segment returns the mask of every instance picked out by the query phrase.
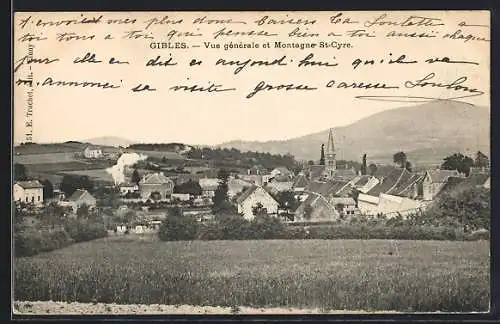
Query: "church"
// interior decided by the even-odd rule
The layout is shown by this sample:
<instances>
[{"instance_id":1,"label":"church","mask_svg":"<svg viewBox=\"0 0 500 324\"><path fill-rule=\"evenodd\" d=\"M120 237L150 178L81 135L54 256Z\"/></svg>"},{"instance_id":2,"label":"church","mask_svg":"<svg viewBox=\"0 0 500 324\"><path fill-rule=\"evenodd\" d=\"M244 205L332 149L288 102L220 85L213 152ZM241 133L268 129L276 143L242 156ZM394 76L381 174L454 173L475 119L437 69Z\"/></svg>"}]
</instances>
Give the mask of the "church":
<instances>
[{"instance_id":1,"label":"church","mask_svg":"<svg viewBox=\"0 0 500 324\"><path fill-rule=\"evenodd\" d=\"M324 181L336 179L340 179L351 180L355 178L358 174L354 167L349 168L347 165L343 165L341 168L337 168L337 165L335 147L333 133L332 129L330 129L326 149L324 156L324 161L320 161L320 165L311 165L309 170L309 174L310 180L317 180ZM324 145L322 145L322 152L324 152Z\"/></svg>"}]
</instances>

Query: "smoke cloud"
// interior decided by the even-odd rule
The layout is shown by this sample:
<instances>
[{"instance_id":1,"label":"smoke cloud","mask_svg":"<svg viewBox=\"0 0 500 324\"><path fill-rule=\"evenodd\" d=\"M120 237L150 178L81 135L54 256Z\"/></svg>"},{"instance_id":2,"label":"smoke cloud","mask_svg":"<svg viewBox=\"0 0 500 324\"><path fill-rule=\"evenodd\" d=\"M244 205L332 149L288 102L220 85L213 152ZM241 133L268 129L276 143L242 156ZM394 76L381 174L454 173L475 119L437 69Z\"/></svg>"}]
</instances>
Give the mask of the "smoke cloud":
<instances>
[{"instance_id":1,"label":"smoke cloud","mask_svg":"<svg viewBox=\"0 0 500 324\"><path fill-rule=\"evenodd\" d=\"M123 153L117 161L116 165L113 166L105 170L113 177L115 185L121 184L125 182L125 167L134 165L136 163L147 159L147 155L134 153Z\"/></svg>"}]
</instances>

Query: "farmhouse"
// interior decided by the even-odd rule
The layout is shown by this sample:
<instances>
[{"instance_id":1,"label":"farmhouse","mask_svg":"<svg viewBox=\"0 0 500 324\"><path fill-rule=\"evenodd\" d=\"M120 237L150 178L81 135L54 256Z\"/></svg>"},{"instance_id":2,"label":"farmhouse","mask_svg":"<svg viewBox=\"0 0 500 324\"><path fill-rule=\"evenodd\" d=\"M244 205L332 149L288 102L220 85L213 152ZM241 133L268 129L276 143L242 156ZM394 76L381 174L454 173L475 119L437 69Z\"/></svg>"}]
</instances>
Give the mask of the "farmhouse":
<instances>
[{"instance_id":1,"label":"farmhouse","mask_svg":"<svg viewBox=\"0 0 500 324\"><path fill-rule=\"evenodd\" d=\"M445 185L450 177L459 177L460 173L456 170L450 171L452 170L428 170L425 174L422 180L421 185L422 196L423 200L429 201L434 199L438 195L440 191Z\"/></svg>"},{"instance_id":2,"label":"farmhouse","mask_svg":"<svg viewBox=\"0 0 500 324\"><path fill-rule=\"evenodd\" d=\"M170 178L166 177L163 173L153 173L144 176L139 183L139 189L141 198L145 199L149 199L151 198L159 200L170 198L173 193L174 186L174 182Z\"/></svg>"},{"instance_id":3,"label":"farmhouse","mask_svg":"<svg viewBox=\"0 0 500 324\"><path fill-rule=\"evenodd\" d=\"M278 167L272 170L270 173L271 178L275 179L278 178L285 180L283 181L290 180L293 178L293 172L292 172L287 168L283 166L279 167Z\"/></svg>"},{"instance_id":4,"label":"farmhouse","mask_svg":"<svg viewBox=\"0 0 500 324\"><path fill-rule=\"evenodd\" d=\"M246 189L252 186L252 183L237 178L231 177L228 181L228 196L231 198L242 192Z\"/></svg>"},{"instance_id":5,"label":"farmhouse","mask_svg":"<svg viewBox=\"0 0 500 324\"><path fill-rule=\"evenodd\" d=\"M362 215L375 216L381 214L389 218L395 217L399 215L403 217L423 211L428 206L427 202L415 200L410 198L386 194L382 193L377 197L361 193L358 197L358 207Z\"/></svg>"},{"instance_id":6,"label":"farmhouse","mask_svg":"<svg viewBox=\"0 0 500 324\"><path fill-rule=\"evenodd\" d=\"M13 187L13 192L14 200L17 202L31 203L37 206L41 206L44 200L43 193L43 186L37 179L32 181L20 181L15 183Z\"/></svg>"},{"instance_id":7,"label":"farmhouse","mask_svg":"<svg viewBox=\"0 0 500 324\"><path fill-rule=\"evenodd\" d=\"M308 184L308 181L305 175L303 174L299 174L295 179L292 186L294 192L299 193L303 193L305 190Z\"/></svg>"},{"instance_id":8,"label":"farmhouse","mask_svg":"<svg viewBox=\"0 0 500 324\"><path fill-rule=\"evenodd\" d=\"M292 191L293 186L293 182L291 181L281 181L273 180L266 185L266 189L267 189L274 194L285 191Z\"/></svg>"},{"instance_id":9,"label":"farmhouse","mask_svg":"<svg viewBox=\"0 0 500 324\"><path fill-rule=\"evenodd\" d=\"M122 183L124 184L120 184L119 189L121 194L124 195L131 193L137 192L139 190L139 186L137 184L131 183Z\"/></svg>"},{"instance_id":10,"label":"farmhouse","mask_svg":"<svg viewBox=\"0 0 500 324\"><path fill-rule=\"evenodd\" d=\"M219 179L215 178L200 178L199 181L200 186L202 190L202 196L212 198L215 194L215 192L219 184Z\"/></svg>"},{"instance_id":11,"label":"farmhouse","mask_svg":"<svg viewBox=\"0 0 500 324\"><path fill-rule=\"evenodd\" d=\"M267 213L271 215L277 215L278 211L278 203L265 189L260 186L253 185L249 188L245 190L237 200L238 213L243 214L244 218L248 220L252 220L254 218L253 209L256 206L260 203Z\"/></svg>"},{"instance_id":12,"label":"farmhouse","mask_svg":"<svg viewBox=\"0 0 500 324\"><path fill-rule=\"evenodd\" d=\"M90 159L98 159L103 157L104 156L102 150L100 148L92 146L87 146L83 152L84 157Z\"/></svg>"},{"instance_id":13,"label":"farmhouse","mask_svg":"<svg viewBox=\"0 0 500 324\"><path fill-rule=\"evenodd\" d=\"M91 208L95 207L96 205L96 198L95 198L86 190L81 189L77 189L69 198L68 201L68 205L72 207L73 211L76 212L81 206L85 205Z\"/></svg>"}]
</instances>

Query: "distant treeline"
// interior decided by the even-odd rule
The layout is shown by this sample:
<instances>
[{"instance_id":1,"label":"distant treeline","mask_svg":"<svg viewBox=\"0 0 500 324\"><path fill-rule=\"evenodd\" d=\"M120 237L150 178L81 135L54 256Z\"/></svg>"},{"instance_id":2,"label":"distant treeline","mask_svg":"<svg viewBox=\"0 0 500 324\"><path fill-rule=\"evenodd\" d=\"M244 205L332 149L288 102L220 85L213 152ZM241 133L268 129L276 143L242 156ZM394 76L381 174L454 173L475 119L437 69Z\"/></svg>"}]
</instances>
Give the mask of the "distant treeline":
<instances>
[{"instance_id":1,"label":"distant treeline","mask_svg":"<svg viewBox=\"0 0 500 324\"><path fill-rule=\"evenodd\" d=\"M187 145L180 143L141 143L137 144L132 144L127 147L130 149L138 150L153 151L160 151L177 152L175 151L186 149Z\"/></svg>"},{"instance_id":2,"label":"distant treeline","mask_svg":"<svg viewBox=\"0 0 500 324\"><path fill-rule=\"evenodd\" d=\"M244 152L234 148L212 148L205 147L201 148L195 148L186 154L189 159L198 159L222 162L230 162L239 165L254 165L258 164L268 169L272 169L278 166L285 166L290 169L296 168L297 163L293 155L289 154L284 155L250 151Z\"/></svg>"}]
</instances>

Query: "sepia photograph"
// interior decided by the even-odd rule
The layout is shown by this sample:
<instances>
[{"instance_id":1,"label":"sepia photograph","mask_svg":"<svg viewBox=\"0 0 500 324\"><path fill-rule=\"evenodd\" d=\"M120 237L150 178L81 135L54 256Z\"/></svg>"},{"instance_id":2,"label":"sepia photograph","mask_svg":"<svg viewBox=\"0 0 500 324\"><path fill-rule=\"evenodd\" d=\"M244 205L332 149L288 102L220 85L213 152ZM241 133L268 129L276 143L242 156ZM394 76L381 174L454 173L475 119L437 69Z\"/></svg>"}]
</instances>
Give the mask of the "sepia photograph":
<instances>
[{"instance_id":1,"label":"sepia photograph","mask_svg":"<svg viewBox=\"0 0 500 324\"><path fill-rule=\"evenodd\" d=\"M467 11L125 12L15 12L13 19L13 116L11 205L12 215L12 315L197 315L486 313L490 311L491 294L490 255L491 204L490 181L490 11Z\"/></svg>"}]
</instances>

